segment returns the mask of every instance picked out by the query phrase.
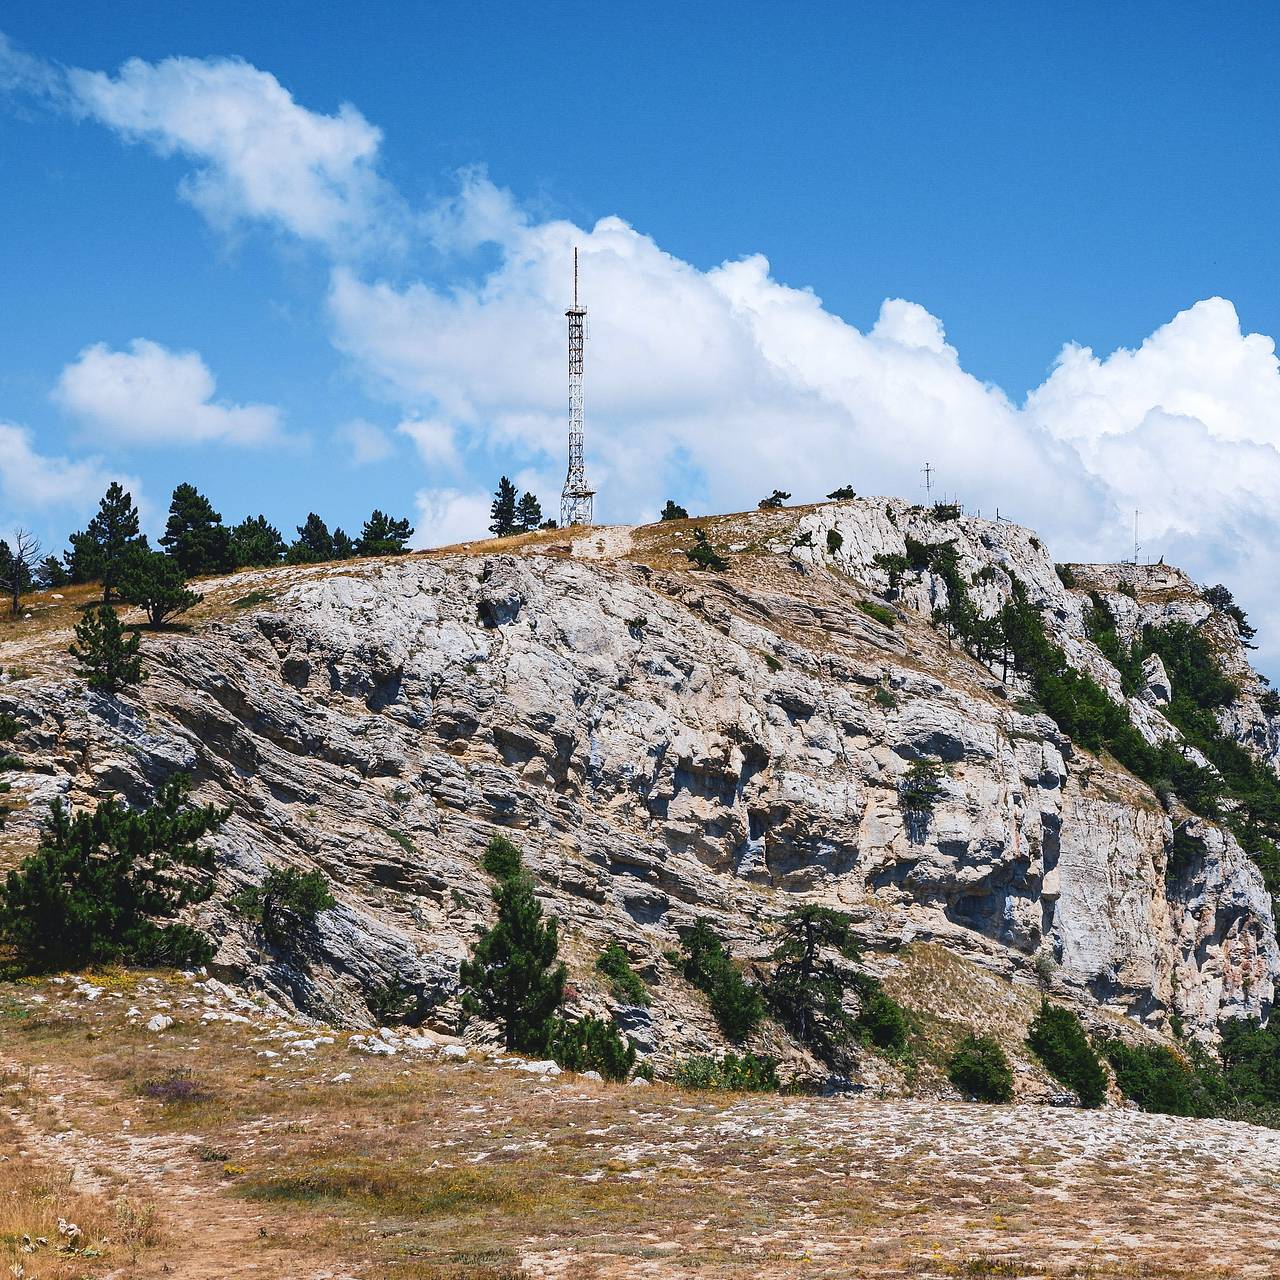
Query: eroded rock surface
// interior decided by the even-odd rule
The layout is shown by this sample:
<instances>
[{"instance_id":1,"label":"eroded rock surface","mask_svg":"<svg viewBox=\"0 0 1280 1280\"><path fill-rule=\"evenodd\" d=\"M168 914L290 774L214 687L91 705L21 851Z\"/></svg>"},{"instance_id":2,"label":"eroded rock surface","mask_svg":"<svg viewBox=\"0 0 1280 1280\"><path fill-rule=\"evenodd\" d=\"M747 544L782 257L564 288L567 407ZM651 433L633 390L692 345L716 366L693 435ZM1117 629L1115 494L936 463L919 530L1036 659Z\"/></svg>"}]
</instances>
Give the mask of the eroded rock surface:
<instances>
[{"instance_id":1,"label":"eroded rock surface","mask_svg":"<svg viewBox=\"0 0 1280 1280\"><path fill-rule=\"evenodd\" d=\"M605 940L617 937L659 989L652 1009L625 1013L651 1043L686 1052L720 1043L713 1021L663 957L680 927L707 913L749 960L765 956L776 917L802 898L850 910L874 960L910 939L939 941L1000 973L1026 978L1055 961L1054 983L1163 1028L1174 1009L1202 1035L1224 1014L1267 1014L1280 968L1270 901L1256 868L1230 835L1196 819L1188 829L1196 854L1165 887L1173 820L1145 785L1073 745L1045 715L1024 709L1023 690L949 645L927 620L947 589L933 574L908 575L897 593L873 560L917 541L954 540L975 600L989 612L1006 600L1016 573L1073 659L1122 699L1118 674L1088 640L1082 618L1091 588L1104 596L1122 628L1173 617L1199 621L1212 612L1183 575L1167 567L1077 566L1078 587L1066 590L1034 534L1015 525L966 518L948 522L881 498L740 517L714 540L741 547L727 575L692 573L679 553L681 532L661 527L519 547L241 574L227 585L209 584L191 633L146 637L148 680L119 702L84 692L65 659L66 629L11 643L34 673L0 689L0 702L27 725L19 745L33 769L18 782L29 803L5 832L11 859L32 843L47 800L57 793L84 804L112 789L140 801L177 768L193 774L201 796L235 808L218 841L224 883L199 920L221 943L215 970L325 1020L368 1026L370 1000L395 975L417 992L430 1022L451 1019L460 960L487 918L490 888L477 859L495 828L513 833L563 929L581 1004L611 1007L591 962ZM228 906L228 897L278 863L324 869L339 905L322 916L310 956L269 953ZM1271 758L1276 735L1237 639L1224 635L1243 697L1228 713L1239 738ZM912 761L942 762L944 797L923 822L904 816L898 785ZM1134 718L1147 736L1175 734L1160 712L1170 682L1152 668ZM858 608L873 592L891 596L893 627Z\"/></svg>"}]
</instances>

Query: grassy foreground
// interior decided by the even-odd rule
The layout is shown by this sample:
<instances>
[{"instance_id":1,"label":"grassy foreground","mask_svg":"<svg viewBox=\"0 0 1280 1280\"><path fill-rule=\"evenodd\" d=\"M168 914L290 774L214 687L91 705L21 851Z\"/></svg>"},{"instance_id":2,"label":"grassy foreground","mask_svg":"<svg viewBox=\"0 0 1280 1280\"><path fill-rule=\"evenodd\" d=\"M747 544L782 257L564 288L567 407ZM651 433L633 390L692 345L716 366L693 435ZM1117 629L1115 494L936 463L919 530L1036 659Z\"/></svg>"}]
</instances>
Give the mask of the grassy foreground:
<instances>
[{"instance_id":1,"label":"grassy foreground","mask_svg":"<svg viewBox=\"0 0 1280 1280\"><path fill-rule=\"evenodd\" d=\"M1269 1225L1280 1206L1280 1133L1219 1121L1188 1121L1112 1109L1093 1113L1028 1106L694 1094L668 1088L609 1086L429 1044L373 1057L342 1033L299 1027L239 1002L222 988L171 975L122 975L0 986L0 1041L4 1096L0 1116L0 1265L39 1280L91 1277L560 1277L1219 1276L1275 1275L1280 1247ZM79 1228L59 1236L58 1218Z\"/></svg>"}]
</instances>

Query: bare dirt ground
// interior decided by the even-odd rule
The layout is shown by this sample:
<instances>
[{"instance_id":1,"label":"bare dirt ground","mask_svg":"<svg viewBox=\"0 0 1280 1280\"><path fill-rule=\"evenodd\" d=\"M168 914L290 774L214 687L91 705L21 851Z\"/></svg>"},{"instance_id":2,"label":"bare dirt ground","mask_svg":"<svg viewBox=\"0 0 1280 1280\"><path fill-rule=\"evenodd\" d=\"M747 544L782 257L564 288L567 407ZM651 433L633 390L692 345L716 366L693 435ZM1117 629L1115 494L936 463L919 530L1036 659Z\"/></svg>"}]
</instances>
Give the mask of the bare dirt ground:
<instances>
[{"instance_id":1,"label":"bare dirt ground","mask_svg":"<svg viewBox=\"0 0 1280 1280\"><path fill-rule=\"evenodd\" d=\"M1280 1133L1224 1121L1190 1121L1136 1113L919 1101L726 1095L600 1084L403 1030L365 1038L300 1026L200 978L124 975L0 986L0 1264L27 1280L97 1277L277 1277L301 1280L389 1277L951 1277L1258 1277L1280 1275ZM81 1228L76 1240L58 1234L58 1217Z\"/></svg>"}]
</instances>

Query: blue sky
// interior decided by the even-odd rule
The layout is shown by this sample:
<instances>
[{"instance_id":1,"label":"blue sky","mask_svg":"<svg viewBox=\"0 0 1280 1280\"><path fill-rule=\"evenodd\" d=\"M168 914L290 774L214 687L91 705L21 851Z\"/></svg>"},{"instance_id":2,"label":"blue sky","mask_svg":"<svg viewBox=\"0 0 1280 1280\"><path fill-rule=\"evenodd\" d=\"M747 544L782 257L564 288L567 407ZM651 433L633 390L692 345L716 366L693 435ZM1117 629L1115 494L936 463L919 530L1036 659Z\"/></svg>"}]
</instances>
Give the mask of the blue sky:
<instances>
[{"instance_id":1,"label":"blue sky","mask_svg":"<svg viewBox=\"0 0 1280 1280\"><path fill-rule=\"evenodd\" d=\"M288 531L312 509L351 529L374 505L413 515L424 543L480 532L486 493L505 470L554 508L563 471L563 320L570 246L581 243L593 338L588 350L588 457L604 520L644 519L672 495L696 510L748 505L777 484L806 500L845 480L860 490L913 493L926 458L961 501L1040 525L1061 557L1122 555L1134 506L1143 507L1147 546L1204 578L1225 578L1260 617L1272 611L1280 472L1280 382L1270 338L1280 327L1275 235L1278 12L1272 6L1114 5L393 5L11 6L0 63L0 279L0 525L28 524L55 545L86 518L107 475L135 481L154 530L176 482L195 481L230 520L260 510Z\"/></svg>"}]
</instances>

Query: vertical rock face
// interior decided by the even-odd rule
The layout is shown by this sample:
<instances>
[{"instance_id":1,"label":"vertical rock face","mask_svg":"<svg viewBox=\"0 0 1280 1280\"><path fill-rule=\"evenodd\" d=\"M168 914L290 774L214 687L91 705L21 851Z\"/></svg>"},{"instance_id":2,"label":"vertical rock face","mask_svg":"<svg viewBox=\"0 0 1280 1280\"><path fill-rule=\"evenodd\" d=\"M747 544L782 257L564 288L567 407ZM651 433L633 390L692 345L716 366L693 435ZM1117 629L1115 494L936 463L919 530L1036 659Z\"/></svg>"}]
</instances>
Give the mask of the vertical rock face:
<instances>
[{"instance_id":1,"label":"vertical rock face","mask_svg":"<svg viewBox=\"0 0 1280 1280\"><path fill-rule=\"evenodd\" d=\"M584 1004L606 1003L590 963L603 942L617 937L652 977L679 928L706 913L749 960L765 956L776 917L802 899L851 911L871 952L930 937L1010 976L1057 963L1054 982L1161 1028L1175 1009L1201 1035L1223 1015L1267 1015L1280 965L1270 901L1257 870L1229 833L1183 814L1182 861L1167 875L1174 821L1148 789L1116 765L1081 752L1015 686L950 646L927 620L947 589L932 573L907 574L896 593L875 557L905 554L907 541L953 541L976 603L994 613L1020 579L1072 659L1122 700L1118 674L1086 638L1087 589L1106 598L1122 628L1170 616L1200 621L1213 612L1176 569L1080 565L1071 591L1028 529L968 517L943 522L899 502L875 500L719 519L707 528L734 563L724 576L689 572L681 550L688 526L611 531L609 544L539 542L511 553L440 555L254 573L208 592L191 634L147 637L149 679L121 705L85 694L60 663L66 636L52 630L33 676L0 689L0 705L23 718L29 804L6 831L10 859L32 843L44 800L59 792L82 804L113 788L140 801L175 768L193 773L202 794L235 807L219 839L224 888L204 913L226 974L270 988L305 1011L359 1023L392 975L414 987L428 1010L449 1006L460 961L485 918L489 890L478 857L495 827L513 831L564 934ZM322 868L340 902L323 916L311 958L267 953L226 906L227 896L278 862ZM645 1030L655 1043L693 1049L717 1042L710 1020L669 980L660 986ZM1229 660L1244 693L1228 717L1236 735L1267 754L1274 735L1237 642ZM941 796L929 812L905 812L900 788L912 762L939 761ZM1142 731L1167 736L1168 674L1147 673Z\"/></svg>"}]
</instances>

